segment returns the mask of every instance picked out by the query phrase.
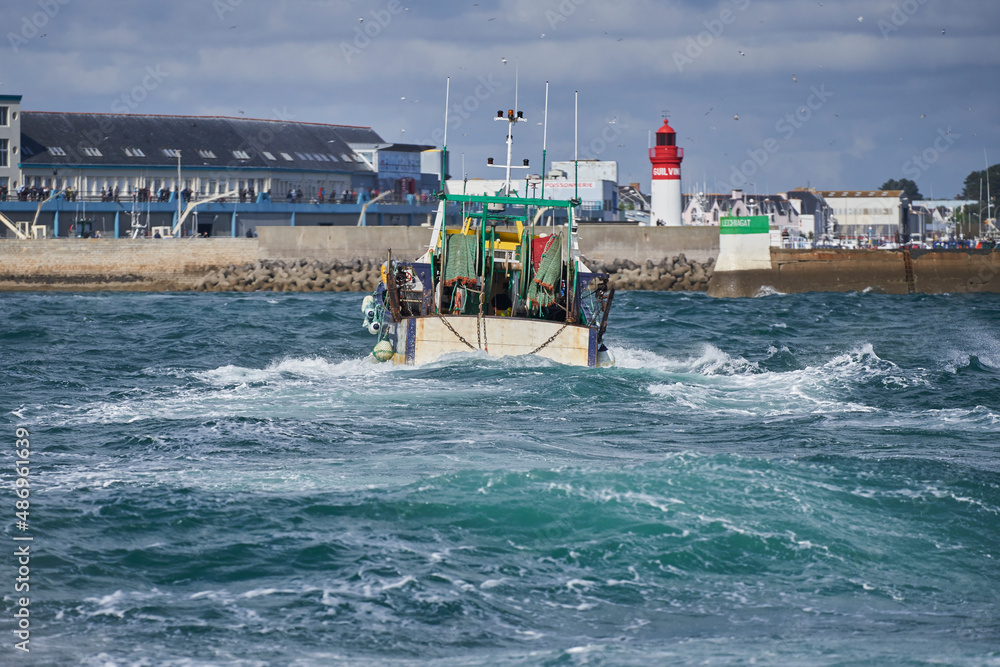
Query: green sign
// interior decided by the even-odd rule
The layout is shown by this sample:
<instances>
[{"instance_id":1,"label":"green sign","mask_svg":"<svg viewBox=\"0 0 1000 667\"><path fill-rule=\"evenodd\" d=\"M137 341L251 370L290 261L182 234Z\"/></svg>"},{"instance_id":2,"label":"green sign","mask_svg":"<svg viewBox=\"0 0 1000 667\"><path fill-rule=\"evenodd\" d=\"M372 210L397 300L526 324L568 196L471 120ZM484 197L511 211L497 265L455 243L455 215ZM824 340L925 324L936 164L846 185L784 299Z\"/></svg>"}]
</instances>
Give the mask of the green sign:
<instances>
[{"instance_id":1,"label":"green sign","mask_svg":"<svg viewBox=\"0 0 1000 667\"><path fill-rule=\"evenodd\" d=\"M751 216L747 217L722 217L720 220L720 234L767 234L769 231L769 220L768 216Z\"/></svg>"}]
</instances>

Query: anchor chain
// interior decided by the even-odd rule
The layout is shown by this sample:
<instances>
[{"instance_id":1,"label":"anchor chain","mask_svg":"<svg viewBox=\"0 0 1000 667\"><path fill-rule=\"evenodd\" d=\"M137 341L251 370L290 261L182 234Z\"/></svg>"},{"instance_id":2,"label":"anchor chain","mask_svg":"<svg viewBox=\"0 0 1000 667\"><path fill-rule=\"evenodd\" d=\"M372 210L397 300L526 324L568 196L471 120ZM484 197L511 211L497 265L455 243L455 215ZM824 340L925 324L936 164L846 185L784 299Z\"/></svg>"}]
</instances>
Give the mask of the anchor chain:
<instances>
[{"instance_id":1,"label":"anchor chain","mask_svg":"<svg viewBox=\"0 0 1000 667\"><path fill-rule=\"evenodd\" d=\"M485 291L480 296L479 312L477 319L477 344L479 344L481 349L483 349L488 353L488 343L483 310L485 298Z\"/></svg>"},{"instance_id":2,"label":"anchor chain","mask_svg":"<svg viewBox=\"0 0 1000 667\"><path fill-rule=\"evenodd\" d=\"M533 355L537 353L543 349L555 340L559 335L570 323L567 322L559 329L546 341L537 348L530 353Z\"/></svg>"},{"instance_id":3,"label":"anchor chain","mask_svg":"<svg viewBox=\"0 0 1000 667\"><path fill-rule=\"evenodd\" d=\"M470 349L475 350L476 348L467 341L462 335L457 332L445 318L442 315L438 314L437 315L441 320L448 330L452 332L459 340L470 348Z\"/></svg>"}]
</instances>

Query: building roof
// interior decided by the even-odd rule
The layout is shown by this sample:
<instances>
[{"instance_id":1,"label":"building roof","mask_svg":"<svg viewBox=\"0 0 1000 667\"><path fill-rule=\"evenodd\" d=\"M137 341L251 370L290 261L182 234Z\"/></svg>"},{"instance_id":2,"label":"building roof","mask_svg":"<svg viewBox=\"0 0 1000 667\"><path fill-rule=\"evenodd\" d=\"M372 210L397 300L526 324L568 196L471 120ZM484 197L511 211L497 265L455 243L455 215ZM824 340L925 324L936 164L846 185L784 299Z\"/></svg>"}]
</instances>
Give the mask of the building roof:
<instances>
[{"instance_id":1,"label":"building roof","mask_svg":"<svg viewBox=\"0 0 1000 667\"><path fill-rule=\"evenodd\" d=\"M817 211L822 212L824 208L829 207L821 193L810 190L792 190L787 192L788 200L795 199L800 201L801 214L806 215L815 215Z\"/></svg>"},{"instance_id":2,"label":"building roof","mask_svg":"<svg viewBox=\"0 0 1000 667\"><path fill-rule=\"evenodd\" d=\"M436 147L428 145L414 144L393 143L386 145L380 150L394 152L404 152L421 153L428 150L432 150Z\"/></svg>"},{"instance_id":3,"label":"building roof","mask_svg":"<svg viewBox=\"0 0 1000 667\"><path fill-rule=\"evenodd\" d=\"M904 192L901 190L870 190L868 191L819 191L817 192L825 198L833 197L842 198L869 198L878 197L899 199Z\"/></svg>"},{"instance_id":4,"label":"building roof","mask_svg":"<svg viewBox=\"0 0 1000 667\"><path fill-rule=\"evenodd\" d=\"M184 168L302 170L353 173L371 171L347 143L353 139L363 139L375 144L385 144L371 128L312 123L221 117L108 114L25 111L21 113L22 167L124 166L130 168L156 168L177 167L178 152Z\"/></svg>"}]
</instances>

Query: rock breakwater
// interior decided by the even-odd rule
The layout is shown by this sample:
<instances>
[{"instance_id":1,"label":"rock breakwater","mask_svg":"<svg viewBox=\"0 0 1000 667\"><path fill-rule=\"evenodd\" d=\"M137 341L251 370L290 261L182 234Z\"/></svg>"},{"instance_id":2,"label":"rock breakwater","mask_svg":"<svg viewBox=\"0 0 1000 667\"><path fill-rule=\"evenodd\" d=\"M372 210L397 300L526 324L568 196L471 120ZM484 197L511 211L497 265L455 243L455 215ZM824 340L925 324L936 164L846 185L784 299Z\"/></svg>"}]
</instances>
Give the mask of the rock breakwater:
<instances>
[{"instance_id":1,"label":"rock breakwater","mask_svg":"<svg viewBox=\"0 0 1000 667\"><path fill-rule=\"evenodd\" d=\"M714 271L715 259L711 258L703 262L688 259L681 253L671 258L664 257L658 264L649 259L643 265L627 259L616 259L610 262L589 261L583 260L592 271L610 274L609 285L617 290L636 291L706 291Z\"/></svg>"},{"instance_id":2,"label":"rock breakwater","mask_svg":"<svg viewBox=\"0 0 1000 667\"><path fill-rule=\"evenodd\" d=\"M357 258L351 261L289 260L259 260L251 264L235 265L231 264L202 276L189 289L196 291L229 291L322 292L373 291L379 282L381 261ZM706 291L714 268L714 258L702 263L686 259L683 253L671 258L665 258L658 263L649 260L642 264L627 260L614 260L610 262L585 261L592 271L609 273L611 286L619 290L679 291Z\"/></svg>"}]
</instances>

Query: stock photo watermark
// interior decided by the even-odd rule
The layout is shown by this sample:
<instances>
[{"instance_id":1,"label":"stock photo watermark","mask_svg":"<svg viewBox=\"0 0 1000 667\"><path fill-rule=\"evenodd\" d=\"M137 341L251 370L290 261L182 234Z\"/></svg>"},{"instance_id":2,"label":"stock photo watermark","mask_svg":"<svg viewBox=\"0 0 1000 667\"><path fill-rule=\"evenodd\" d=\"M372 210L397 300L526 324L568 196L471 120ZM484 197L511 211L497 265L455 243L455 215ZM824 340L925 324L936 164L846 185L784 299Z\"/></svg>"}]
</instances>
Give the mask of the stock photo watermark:
<instances>
[{"instance_id":1,"label":"stock photo watermark","mask_svg":"<svg viewBox=\"0 0 1000 667\"><path fill-rule=\"evenodd\" d=\"M19 53L21 47L26 46L29 41L40 35L45 36L41 32L58 14L63 6L67 5L71 0L36 0L36 4L39 9L21 17L20 30L17 32L8 32L7 37L15 54Z\"/></svg>"},{"instance_id":2,"label":"stock photo watermark","mask_svg":"<svg viewBox=\"0 0 1000 667\"><path fill-rule=\"evenodd\" d=\"M580 153L583 160L596 160L611 147L614 146L619 137L625 132L619 123L609 121L602 129L600 133L580 148Z\"/></svg>"},{"instance_id":3,"label":"stock photo watermark","mask_svg":"<svg viewBox=\"0 0 1000 667\"><path fill-rule=\"evenodd\" d=\"M719 12L719 17L703 21L705 29L693 37L689 37L684 51L675 51L672 55L673 61L679 72L683 72L685 66L692 64L723 35L727 27L735 23L739 15L727 6ZM745 12L750 4L750 0L730 0L732 5L740 12Z\"/></svg>"},{"instance_id":4,"label":"stock photo watermark","mask_svg":"<svg viewBox=\"0 0 1000 667\"><path fill-rule=\"evenodd\" d=\"M551 30L557 30L559 24L564 22L576 12L578 8L587 2L587 0L562 0L555 9L559 11L547 10L545 16Z\"/></svg>"},{"instance_id":5,"label":"stock photo watermark","mask_svg":"<svg viewBox=\"0 0 1000 667\"><path fill-rule=\"evenodd\" d=\"M448 130L453 131L459 130L466 120L483 107L484 103L490 100L497 91L502 89L502 84L495 80L493 72L486 75L480 75L477 79L478 83L472 92L460 101L450 103L449 107ZM445 133L443 127L438 127L431 132L430 139L422 142L431 145L439 145L443 140Z\"/></svg>"},{"instance_id":6,"label":"stock photo watermark","mask_svg":"<svg viewBox=\"0 0 1000 667\"><path fill-rule=\"evenodd\" d=\"M914 155L902 165L902 171L904 175L916 181L935 164L936 164L943 154L949 150L962 136L954 133L948 128L938 128L938 134L933 143L918 154Z\"/></svg>"},{"instance_id":7,"label":"stock photo watermark","mask_svg":"<svg viewBox=\"0 0 1000 667\"><path fill-rule=\"evenodd\" d=\"M893 10L888 20L883 18L878 21L877 26L881 32L883 39L887 40L890 35L898 31L909 22L912 17L917 14L922 6L927 4L930 0L905 0L900 4L892 4Z\"/></svg>"},{"instance_id":8,"label":"stock photo watermark","mask_svg":"<svg viewBox=\"0 0 1000 667\"><path fill-rule=\"evenodd\" d=\"M814 114L819 111L834 94L826 89L825 84L818 86L811 86L811 93L806 100L805 104L793 113L788 113L775 123L774 129L783 141L788 141L813 118ZM731 184L722 183L727 189L741 188L749 183L751 178L768 163L772 156L780 152L782 145L778 138L768 137L759 148L746 150L748 158L738 166L732 165Z\"/></svg>"},{"instance_id":9,"label":"stock photo watermark","mask_svg":"<svg viewBox=\"0 0 1000 667\"><path fill-rule=\"evenodd\" d=\"M392 22L395 16L405 12L400 0L389 0L384 9L374 9L369 12L371 18L366 23L364 17L360 18L354 29L354 36L351 42L342 41L339 46L345 60L349 64L377 39Z\"/></svg>"},{"instance_id":10,"label":"stock photo watermark","mask_svg":"<svg viewBox=\"0 0 1000 667\"><path fill-rule=\"evenodd\" d=\"M13 446L15 480L13 485L14 493L14 525L17 531L12 538L15 576L13 586L15 608L12 615L15 622L14 636L16 640L13 645L16 650L30 653L31 624L30 615L30 576L31 544L33 537L30 533L30 478L31 455L30 433L27 429L18 427L15 431L14 448Z\"/></svg>"},{"instance_id":11,"label":"stock photo watermark","mask_svg":"<svg viewBox=\"0 0 1000 667\"><path fill-rule=\"evenodd\" d=\"M110 105L110 111L114 114L127 114L133 112L170 75L160 64L147 66L141 79L135 86L113 99ZM96 146L101 143L115 131L115 124L111 116L100 114L97 128L83 132L83 136L86 141L80 143L78 147L91 146ZM83 162L82 158L77 162Z\"/></svg>"}]
</instances>

